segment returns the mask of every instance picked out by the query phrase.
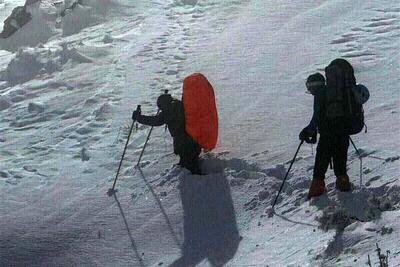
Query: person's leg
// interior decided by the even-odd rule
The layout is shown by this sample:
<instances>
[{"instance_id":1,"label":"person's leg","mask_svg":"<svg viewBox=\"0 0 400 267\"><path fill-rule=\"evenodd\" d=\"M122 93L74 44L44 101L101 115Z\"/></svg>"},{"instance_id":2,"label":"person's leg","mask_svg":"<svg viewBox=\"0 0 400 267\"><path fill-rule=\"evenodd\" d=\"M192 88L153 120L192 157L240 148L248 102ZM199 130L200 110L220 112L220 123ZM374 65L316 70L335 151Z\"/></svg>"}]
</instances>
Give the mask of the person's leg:
<instances>
[{"instance_id":1,"label":"person's leg","mask_svg":"<svg viewBox=\"0 0 400 267\"><path fill-rule=\"evenodd\" d=\"M192 174L201 174L199 166L199 161L198 161L201 150L200 146L194 141L189 137L188 136L188 140L185 143L185 145L180 154L179 154L181 159L180 161L182 164L182 166L191 171Z\"/></svg>"},{"instance_id":2,"label":"person's leg","mask_svg":"<svg viewBox=\"0 0 400 267\"><path fill-rule=\"evenodd\" d=\"M193 141L193 146L191 158L192 170L193 170L192 173L195 174L201 175L202 174L200 169L199 162L199 156L201 152L201 148L198 144Z\"/></svg>"},{"instance_id":3,"label":"person's leg","mask_svg":"<svg viewBox=\"0 0 400 267\"><path fill-rule=\"evenodd\" d=\"M347 175L347 161L349 142L349 137L347 136L337 136L335 139L335 149L333 155L334 172L336 176Z\"/></svg>"},{"instance_id":4,"label":"person's leg","mask_svg":"<svg viewBox=\"0 0 400 267\"><path fill-rule=\"evenodd\" d=\"M329 165L330 160L331 156L330 147L330 140L329 136L321 135L318 143L316 156L313 175L313 179L309 191L308 198L316 197L322 195L325 191L325 184L324 180L325 178L325 174Z\"/></svg>"},{"instance_id":5,"label":"person's leg","mask_svg":"<svg viewBox=\"0 0 400 267\"><path fill-rule=\"evenodd\" d=\"M321 135L318 143L317 148L315 162L313 174L313 179L325 180L325 174L327 170L332 156L331 149L331 137L325 135Z\"/></svg>"},{"instance_id":6,"label":"person's leg","mask_svg":"<svg viewBox=\"0 0 400 267\"><path fill-rule=\"evenodd\" d=\"M342 191L346 192L350 190L350 185L349 178L347 174L347 158L349 143L349 136L336 136L335 139L335 148L334 152L333 157L334 172L337 178L336 183L336 188Z\"/></svg>"}]
</instances>

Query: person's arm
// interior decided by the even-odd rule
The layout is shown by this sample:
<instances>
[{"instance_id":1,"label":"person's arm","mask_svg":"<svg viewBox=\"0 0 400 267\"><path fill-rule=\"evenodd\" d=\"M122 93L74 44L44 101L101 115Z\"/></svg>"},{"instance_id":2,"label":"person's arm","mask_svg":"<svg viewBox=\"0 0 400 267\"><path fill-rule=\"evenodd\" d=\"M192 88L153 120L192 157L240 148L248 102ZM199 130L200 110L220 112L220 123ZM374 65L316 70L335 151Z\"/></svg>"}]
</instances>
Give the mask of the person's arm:
<instances>
[{"instance_id":1,"label":"person's arm","mask_svg":"<svg viewBox=\"0 0 400 267\"><path fill-rule=\"evenodd\" d=\"M313 111L313 115L311 120L308 126L306 127L308 127L310 131L316 131L319 124L319 120L320 108L320 98L317 96L314 97Z\"/></svg>"},{"instance_id":2,"label":"person's arm","mask_svg":"<svg viewBox=\"0 0 400 267\"><path fill-rule=\"evenodd\" d=\"M137 120L139 123L144 124L150 126L160 126L166 123L165 116L161 111L158 115L152 116L138 115Z\"/></svg>"}]
</instances>

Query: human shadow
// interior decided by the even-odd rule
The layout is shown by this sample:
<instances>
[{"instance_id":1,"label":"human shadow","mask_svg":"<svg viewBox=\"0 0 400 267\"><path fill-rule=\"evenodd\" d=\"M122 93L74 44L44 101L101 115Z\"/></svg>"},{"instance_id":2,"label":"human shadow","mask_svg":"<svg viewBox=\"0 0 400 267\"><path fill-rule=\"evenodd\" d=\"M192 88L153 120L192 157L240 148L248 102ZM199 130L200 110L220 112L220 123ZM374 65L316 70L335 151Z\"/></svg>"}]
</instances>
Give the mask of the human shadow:
<instances>
[{"instance_id":1,"label":"human shadow","mask_svg":"<svg viewBox=\"0 0 400 267\"><path fill-rule=\"evenodd\" d=\"M236 218L230 190L229 184L223 172L205 176L189 175L185 175L181 177L179 186L181 199L183 208L184 226L184 241L182 249L182 256L169 266L172 267L194 266L206 258L212 266L222 266L233 258L237 250L240 240L239 232L237 228Z\"/></svg>"},{"instance_id":2,"label":"human shadow","mask_svg":"<svg viewBox=\"0 0 400 267\"><path fill-rule=\"evenodd\" d=\"M129 237L131 242L131 246L139 262L140 267L144 267L145 266L137 248L136 244L134 240L129 227L127 221L125 214L119 201L117 197L116 191L113 195L119 209L121 216L123 220Z\"/></svg>"},{"instance_id":3,"label":"human shadow","mask_svg":"<svg viewBox=\"0 0 400 267\"><path fill-rule=\"evenodd\" d=\"M147 179L143 172L139 166L136 167L136 168L139 172L143 180L151 193L156 201L165 219L167 226L176 245L181 248L181 245L178 238L177 233L176 235L174 228L173 230L172 224L160 200L150 183Z\"/></svg>"}]
</instances>

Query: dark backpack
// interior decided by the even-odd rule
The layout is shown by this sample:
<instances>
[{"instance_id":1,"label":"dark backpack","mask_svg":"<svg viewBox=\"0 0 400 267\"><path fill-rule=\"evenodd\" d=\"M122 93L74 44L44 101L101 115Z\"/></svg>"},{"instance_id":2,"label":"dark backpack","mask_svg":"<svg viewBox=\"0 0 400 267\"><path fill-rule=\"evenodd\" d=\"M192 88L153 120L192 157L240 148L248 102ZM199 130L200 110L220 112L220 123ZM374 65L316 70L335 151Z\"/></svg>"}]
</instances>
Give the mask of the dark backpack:
<instances>
[{"instance_id":1,"label":"dark backpack","mask_svg":"<svg viewBox=\"0 0 400 267\"><path fill-rule=\"evenodd\" d=\"M330 124L336 129L330 129L334 132L342 134L353 135L361 132L365 125L364 120L364 112L362 104L368 101L369 93L365 86L357 85L352 66L345 59L336 59L329 64L325 69L326 79L326 84L325 115ZM365 98L366 93L367 94L366 101ZM363 102L359 100L363 98ZM360 97L360 95L365 97Z\"/></svg>"}]
</instances>

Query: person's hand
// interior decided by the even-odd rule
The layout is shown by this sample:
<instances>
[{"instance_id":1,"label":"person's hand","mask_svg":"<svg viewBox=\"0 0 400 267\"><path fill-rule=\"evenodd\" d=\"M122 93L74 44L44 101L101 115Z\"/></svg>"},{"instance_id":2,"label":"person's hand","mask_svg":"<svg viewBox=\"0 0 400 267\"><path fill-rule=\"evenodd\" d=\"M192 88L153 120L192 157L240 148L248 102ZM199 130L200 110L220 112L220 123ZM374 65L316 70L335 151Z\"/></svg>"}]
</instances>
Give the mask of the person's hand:
<instances>
[{"instance_id":1,"label":"person's hand","mask_svg":"<svg viewBox=\"0 0 400 267\"><path fill-rule=\"evenodd\" d=\"M299 138L301 141L305 141L306 143L315 144L317 141L317 131L314 129L308 128L310 127L306 127L300 132L299 137Z\"/></svg>"},{"instance_id":2,"label":"person's hand","mask_svg":"<svg viewBox=\"0 0 400 267\"><path fill-rule=\"evenodd\" d=\"M312 134L308 136L305 140L305 142L311 144L315 144L317 141L317 132L315 129Z\"/></svg>"},{"instance_id":3,"label":"person's hand","mask_svg":"<svg viewBox=\"0 0 400 267\"><path fill-rule=\"evenodd\" d=\"M135 110L132 114L132 120L135 120L133 121L137 120L137 119L141 114L140 110Z\"/></svg>"},{"instance_id":4,"label":"person's hand","mask_svg":"<svg viewBox=\"0 0 400 267\"><path fill-rule=\"evenodd\" d=\"M299 138L301 141L305 141L309 135L309 131L308 127L306 127L300 132L299 137Z\"/></svg>"}]
</instances>

